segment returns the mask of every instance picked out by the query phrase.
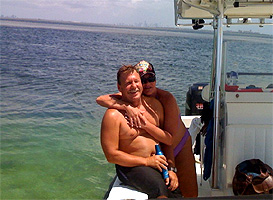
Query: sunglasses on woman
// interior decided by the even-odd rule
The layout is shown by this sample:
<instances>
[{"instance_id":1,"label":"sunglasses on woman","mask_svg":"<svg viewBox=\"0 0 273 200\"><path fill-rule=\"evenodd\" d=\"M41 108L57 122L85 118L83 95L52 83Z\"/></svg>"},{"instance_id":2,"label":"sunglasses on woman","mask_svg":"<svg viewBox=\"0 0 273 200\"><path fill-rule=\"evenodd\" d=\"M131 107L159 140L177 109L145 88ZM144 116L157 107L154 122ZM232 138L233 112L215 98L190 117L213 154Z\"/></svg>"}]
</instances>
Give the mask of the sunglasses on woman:
<instances>
[{"instance_id":1,"label":"sunglasses on woman","mask_svg":"<svg viewBox=\"0 0 273 200\"><path fill-rule=\"evenodd\" d=\"M142 85L143 84L145 84L149 82L153 82L157 79L156 78L155 76L151 76L147 78L141 78Z\"/></svg>"}]
</instances>

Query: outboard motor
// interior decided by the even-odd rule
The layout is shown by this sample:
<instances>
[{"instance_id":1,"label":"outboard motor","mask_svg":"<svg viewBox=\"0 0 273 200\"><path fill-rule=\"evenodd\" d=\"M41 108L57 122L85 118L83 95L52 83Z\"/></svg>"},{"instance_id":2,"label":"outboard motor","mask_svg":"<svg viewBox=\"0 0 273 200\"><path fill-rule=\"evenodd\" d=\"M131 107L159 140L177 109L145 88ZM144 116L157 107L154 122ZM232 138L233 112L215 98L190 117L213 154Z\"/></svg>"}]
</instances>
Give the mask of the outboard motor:
<instances>
[{"instance_id":1,"label":"outboard motor","mask_svg":"<svg viewBox=\"0 0 273 200\"><path fill-rule=\"evenodd\" d=\"M185 115L202 115L203 109L204 109L204 105L206 105L209 103L202 99L202 91L205 86L209 84L207 83L194 83L193 85L189 87L189 89L187 93L185 108ZM194 154L199 155L200 155L200 133L198 133L195 139Z\"/></svg>"},{"instance_id":2,"label":"outboard motor","mask_svg":"<svg viewBox=\"0 0 273 200\"><path fill-rule=\"evenodd\" d=\"M201 95L203 88L209 83L195 83L191 86L190 86L188 91L187 94L185 108L185 115L201 115L202 109L203 111L203 106L205 102L202 98L202 95Z\"/></svg>"}]
</instances>

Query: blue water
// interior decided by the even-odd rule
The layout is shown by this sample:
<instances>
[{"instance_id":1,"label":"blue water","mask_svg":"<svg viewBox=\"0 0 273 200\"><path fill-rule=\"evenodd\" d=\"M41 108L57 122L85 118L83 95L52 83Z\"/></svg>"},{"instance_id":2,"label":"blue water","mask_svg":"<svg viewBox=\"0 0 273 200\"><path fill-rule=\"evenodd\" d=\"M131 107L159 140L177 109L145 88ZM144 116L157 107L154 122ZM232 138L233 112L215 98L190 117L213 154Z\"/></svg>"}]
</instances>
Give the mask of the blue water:
<instances>
[{"instance_id":1,"label":"blue water","mask_svg":"<svg viewBox=\"0 0 273 200\"><path fill-rule=\"evenodd\" d=\"M103 94L117 92L116 83L116 73L121 64L134 64L142 58L154 64L157 75L157 85L173 93L176 98L182 113L184 113L184 104L188 88L192 83L209 81L212 49L212 37L206 32L197 32L185 31L182 36L170 30L165 32L145 30L131 29L125 33L114 27L109 31L84 31L43 28L25 28L1 26L1 35L0 39L1 49L1 182L1 199L102 199L115 173L114 166L106 161L100 146L100 123L105 109L97 105L95 101L96 97ZM244 38L237 34L229 37L231 50L229 56L235 50L235 55L231 60L236 59L242 63L242 68L248 70L249 64L257 65L256 61L262 58L263 64L259 67L268 72L272 72L272 38L259 35L253 36L256 41L252 42L248 39L235 42L236 38ZM263 54L258 54L257 47L263 50Z\"/></svg>"}]
</instances>

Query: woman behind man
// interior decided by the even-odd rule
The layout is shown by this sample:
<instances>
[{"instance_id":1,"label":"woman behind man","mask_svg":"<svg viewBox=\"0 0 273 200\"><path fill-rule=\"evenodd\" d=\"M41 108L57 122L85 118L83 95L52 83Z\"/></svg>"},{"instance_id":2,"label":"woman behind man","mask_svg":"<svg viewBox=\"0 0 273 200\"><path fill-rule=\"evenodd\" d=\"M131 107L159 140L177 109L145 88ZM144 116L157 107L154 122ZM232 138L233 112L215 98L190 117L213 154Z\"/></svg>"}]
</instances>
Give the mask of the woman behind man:
<instances>
[{"instance_id":1,"label":"woman behind man","mask_svg":"<svg viewBox=\"0 0 273 200\"><path fill-rule=\"evenodd\" d=\"M175 97L169 92L156 87L156 78L154 68L152 64L145 61L141 61L135 66L140 75L143 86L143 94L146 96L154 97L160 101L164 108L164 114L165 118L164 123L164 130L172 134L173 138L173 146L168 146L166 145L162 147L165 155L168 161L168 166L170 178L169 190L175 190L179 182L179 189L184 197L198 197L198 191L195 167L195 160L192 152L191 137L189 137L189 133L186 129L184 124L181 119L179 109ZM140 127L140 115L142 115L141 111L127 104L119 99L120 94L115 94L113 95L104 95L97 98L97 103L102 106L110 108L115 108L125 110L129 121L132 126Z\"/></svg>"}]
</instances>

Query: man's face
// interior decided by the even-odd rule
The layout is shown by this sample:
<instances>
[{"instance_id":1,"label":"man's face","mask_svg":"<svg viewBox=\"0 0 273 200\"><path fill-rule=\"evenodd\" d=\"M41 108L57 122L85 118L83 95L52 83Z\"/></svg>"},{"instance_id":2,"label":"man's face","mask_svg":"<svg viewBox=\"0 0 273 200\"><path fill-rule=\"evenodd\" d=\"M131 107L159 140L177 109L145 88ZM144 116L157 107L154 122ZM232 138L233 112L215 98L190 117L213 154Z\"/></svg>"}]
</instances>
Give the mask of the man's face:
<instances>
[{"instance_id":1,"label":"man's face","mask_svg":"<svg viewBox=\"0 0 273 200\"><path fill-rule=\"evenodd\" d=\"M119 90L122 94L122 98L127 101L131 103L135 102L140 100L143 89L141 82L140 76L135 70L133 73L129 72L121 74L120 79L120 86L118 83L118 88Z\"/></svg>"}]
</instances>

